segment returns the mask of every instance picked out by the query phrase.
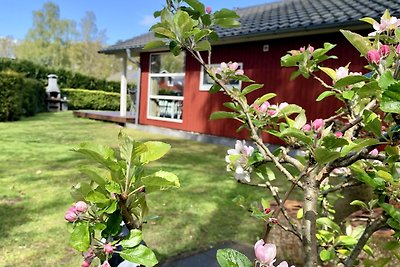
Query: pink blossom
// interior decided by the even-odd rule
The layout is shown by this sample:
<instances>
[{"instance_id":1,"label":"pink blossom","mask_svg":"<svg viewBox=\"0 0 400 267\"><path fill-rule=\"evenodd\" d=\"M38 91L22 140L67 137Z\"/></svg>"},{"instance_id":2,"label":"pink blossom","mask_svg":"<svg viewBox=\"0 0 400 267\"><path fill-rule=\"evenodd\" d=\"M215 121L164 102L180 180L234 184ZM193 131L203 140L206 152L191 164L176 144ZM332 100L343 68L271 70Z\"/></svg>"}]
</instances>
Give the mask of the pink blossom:
<instances>
[{"instance_id":1,"label":"pink blossom","mask_svg":"<svg viewBox=\"0 0 400 267\"><path fill-rule=\"evenodd\" d=\"M305 47L303 46L304 47L300 47L299 51L302 52L306 51L305 50Z\"/></svg>"},{"instance_id":2,"label":"pink blossom","mask_svg":"<svg viewBox=\"0 0 400 267\"><path fill-rule=\"evenodd\" d=\"M266 110L270 107L270 103L267 101L266 101L260 106L260 110L263 112L268 111Z\"/></svg>"},{"instance_id":3,"label":"pink blossom","mask_svg":"<svg viewBox=\"0 0 400 267\"><path fill-rule=\"evenodd\" d=\"M349 71L348 68L344 67L338 67L340 68L336 69L336 80L339 80L343 78L348 76L349 75Z\"/></svg>"},{"instance_id":4,"label":"pink blossom","mask_svg":"<svg viewBox=\"0 0 400 267\"><path fill-rule=\"evenodd\" d=\"M74 207L76 208L76 211L81 212L86 212L88 208L87 204L86 203L82 201L77 201L79 202L75 203Z\"/></svg>"},{"instance_id":5,"label":"pink blossom","mask_svg":"<svg viewBox=\"0 0 400 267\"><path fill-rule=\"evenodd\" d=\"M244 71L241 69L239 69L235 71L235 75L244 75Z\"/></svg>"},{"instance_id":6,"label":"pink blossom","mask_svg":"<svg viewBox=\"0 0 400 267\"><path fill-rule=\"evenodd\" d=\"M275 109L269 109L267 112L268 115L271 116L275 115L277 112Z\"/></svg>"},{"instance_id":7,"label":"pink blossom","mask_svg":"<svg viewBox=\"0 0 400 267\"><path fill-rule=\"evenodd\" d=\"M236 71L238 69L239 65L237 62L232 62L234 63L228 63L228 67L233 71Z\"/></svg>"},{"instance_id":8,"label":"pink blossom","mask_svg":"<svg viewBox=\"0 0 400 267\"><path fill-rule=\"evenodd\" d=\"M113 248L111 244L109 243L107 243L105 244L103 249L105 253L109 254L113 252Z\"/></svg>"},{"instance_id":9,"label":"pink blossom","mask_svg":"<svg viewBox=\"0 0 400 267\"><path fill-rule=\"evenodd\" d=\"M111 267L108 261L106 261L100 266L103 267Z\"/></svg>"},{"instance_id":10,"label":"pink blossom","mask_svg":"<svg viewBox=\"0 0 400 267\"><path fill-rule=\"evenodd\" d=\"M224 62L223 61L220 65L220 67L222 70L222 71L227 68L228 68L228 65Z\"/></svg>"},{"instance_id":11,"label":"pink blossom","mask_svg":"<svg viewBox=\"0 0 400 267\"><path fill-rule=\"evenodd\" d=\"M268 243L266 244L263 239L259 239L261 240L257 241L254 247L255 253L256 258L262 263L265 265L269 266L273 266L273 263L277 260L275 259L276 255L276 246L273 244Z\"/></svg>"},{"instance_id":12,"label":"pink blossom","mask_svg":"<svg viewBox=\"0 0 400 267\"><path fill-rule=\"evenodd\" d=\"M91 265L91 261L87 260L84 260L81 265L83 267L89 267Z\"/></svg>"},{"instance_id":13,"label":"pink blossom","mask_svg":"<svg viewBox=\"0 0 400 267\"><path fill-rule=\"evenodd\" d=\"M373 156L377 156L379 153L378 149L374 148L376 149L373 149L373 150L368 153Z\"/></svg>"},{"instance_id":14,"label":"pink blossom","mask_svg":"<svg viewBox=\"0 0 400 267\"><path fill-rule=\"evenodd\" d=\"M337 132L335 132L335 136L338 138L339 138L343 137L343 133L339 131Z\"/></svg>"},{"instance_id":15,"label":"pink blossom","mask_svg":"<svg viewBox=\"0 0 400 267\"><path fill-rule=\"evenodd\" d=\"M70 211L67 211L64 217L68 222L74 222L78 219L78 215L74 212Z\"/></svg>"},{"instance_id":16,"label":"pink blossom","mask_svg":"<svg viewBox=\"0 0 400 267\"><path fill-rule=\"evenodd\" d=\"M207 14L211 14L212 12L212 8L209 6L207 6L205 10L205 11Z\"/></svg>"},{"instance_id":17,"label":"pink blossom","mask_svg":"<svg viewBox=\"0 0 400 267\"><path fill-rule=\"evenodd\" d=\"M308 132L311 130L311 125L309 124L305 124L302 128L303 131Z\"/></svg>"},{"instance_id":18,"label":"pink blossom","mask_svg":"<svg viewBox=\"0 0 400 267\"><path fill-rule=\"evenodd\" d=\"M379 64L380 60L380 54L378 50L371 50L367 52L367 60L372 63Z\"/></svg>"},{"instance_id":19,"label":"pink blossom","mask_svg":"<svg viewBox=\"0 0 400 267\"><path fill-rule=\"evenodd\" d=\"M396 46L396 53L399 54L400 54L400 44Z\"/></svg>"},{"instance_id":20,"label":"pink blossom","mask_svg":"<svg viewBox=\"0 0 400 267\"><path fill-rule=\"evenodd\" d=\"M322 119L317 119L313 121L311 125L314 130L317 131L321 130L323 128L324 124L324 120Z\"/></svg>"},{"instance_id":21,"label":"pink blossom","mask_svg":"<svg viewBox=\"0 0 400 267\"><path fill-rule=\"evenodd\" d=\"M70 212L77 213L78 212L75 206L74 205L72 206L67 210Z\"/></svg>"},{"instance_id":22,"label":"pink blossom","mask_svg":"<svg viewBox=\"0 0 400 267\"><path fill-rule=\"evenodd\" d=\"M315 52L314 51L314 47L310 45L309 44L308 51L311 53Z\"/></svg>"},{"instance_id":23,"label":"pink blossom","mask_svg":"<svg viewBox=\"0 0 400 267\"><path fill-rule=\"evenodd\" d=\"M378 51L381 57L385 57L389 55L390 51L390 47L387 45L382 45L379 49Z\"/></svg>"}]
</instances>

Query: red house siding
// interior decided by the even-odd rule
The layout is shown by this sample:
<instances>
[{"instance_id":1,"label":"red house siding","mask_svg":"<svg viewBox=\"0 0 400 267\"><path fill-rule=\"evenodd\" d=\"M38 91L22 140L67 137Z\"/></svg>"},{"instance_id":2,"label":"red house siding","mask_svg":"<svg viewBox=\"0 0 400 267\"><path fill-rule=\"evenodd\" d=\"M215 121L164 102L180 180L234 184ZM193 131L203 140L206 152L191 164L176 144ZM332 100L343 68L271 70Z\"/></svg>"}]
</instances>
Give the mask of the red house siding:
<instances>
[{"instance_id":1,"label":"red house siding","mask_svg":"<svg viewBox=\"0 0 400 267\"><path fill-rule=\"evenodd\" d=\"M340 103L331 97L321 102L315 102L316 97L324 90L317 81L300 77L293 81L289 80L292 69L280 67L280 59L287 51L309 45L316 47L322 47L324 42L329 42L337 45L331 54L337 55L340 59L328 61L327 65L334 68L346 65L349 61L351 71L361 71L366 63L365 59L359 57L359 53L349 44L340 33L317 35L305 37L290 38L229 45L213 46L212 63L216 63L232 61L242 62L245 74L258 83L264 84L264 88L250 95L251 100L267 92L275 92L278 96L270 101L274 103L287 102L297 104L305 108L308 119L314 119L320 117L325 118L333 115ZM235 133L239 124L233 120L222 120L212 121L208 119L212 112L223 109L222 103L229 101L229 98L222 93L212 94L199 90L200 84L200 65L191 57L187 54L186 61L186 69L182 123L170 122L147 119L147 106L149 73L149 53L141 53L142 72L140 116L139 124L151 125L228 137L239 138L245 138L247 132ZM264 53L262 47L268 43L269 51ZM268 136L265 141L275 141ZM247 85L243 83L242 88Z\"/></svg>"}]
</instances>

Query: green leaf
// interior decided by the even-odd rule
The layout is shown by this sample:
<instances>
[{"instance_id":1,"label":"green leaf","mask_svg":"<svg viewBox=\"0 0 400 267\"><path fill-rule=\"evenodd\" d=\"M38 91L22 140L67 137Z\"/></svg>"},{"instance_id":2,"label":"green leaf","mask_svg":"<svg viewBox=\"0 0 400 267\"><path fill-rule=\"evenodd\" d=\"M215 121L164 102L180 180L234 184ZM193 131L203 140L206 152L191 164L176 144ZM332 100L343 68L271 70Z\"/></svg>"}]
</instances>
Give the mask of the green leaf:
<instances>
[{"instance_id":1,"label":"green leaf","mask_svg":"<svg viewBox=\"0 0 400 267\"><path fill-rule=\"evenodd\" d=\"M217 112L213 112L210 116L210 119L213 120L219 119L234 118L238 117L238 114L235 112L218 111Z\"/></svg>"},{"instance_id":2,"label":"green leaf","mask_svg":"<svg viewBox=\"0 0 400 267\"><path fill-rule=\"evenodd\" d=\"M316 101L319 101L317 102L321 101L327 97L337 94L333 91L325 91L323 92L317 97Z\"/></svg>"},{"instance_id":3,"label":"green leaf","mask_svg":"<svg viewBox=\"0 0 400 267\"><path fill-rule=\"evenodd\" d=\"M203 15L202 15L200 19L204 26L210 26L212 23L210 14L205 14ZM210 34L210 40L212 41L216 41L215 37L218 37L214 31L211 31Z\"/></svg>"},{"instance_id":4,"label":"green leaf","mask_svg":"<svg viewBox=\"0 0 400 267\"><path fill-rule=\"evenodd\" d=\"M199 42L198 42L194 48L195 51L210 51L211 49L211 45L209 41L207 40L203 40Z\"/></svg>"},{"instance_id":5,"label":"green leaf","mask_svg":"<svg viewBox=\"0 0 400 267\"><path fill-rule=\"evenodd\" d=\"M194 37L194 41L197 43L203 38L209 34L211 32L208 30L201 30L195 34Z\"/></svg>"},{"instance_id":6,"label":"green leaf","mask_svg":"<svg viewBox=\"0 0 400 267\"><path fill-rule=\"evenodd\" d=\"M81 143L78 148L73 149L73 151L80 153L110 169L113 169L116 165L116 159L114 150L107 146L97 144L87 143Z\"/></svg>"},{"instance_id":7,"label":"green leaf","mask_svg":"<svg viewBox=\"0 0 400 267\"><path fill-rule=\"evenodd\" d=\"M149 176L147 176L142 178L142 182L145 186L146 187L146 191L152 191L156 189L159 190L163 190L171 188L178 188L180 187L179 178L174 174L169 172L163 171L159 171L154 174Z\"/></svg>"},{"instance_id":8,"label":"green leaf","mask_svg":"<svg viewBox=\"0 0 400 267\"><path fill-rule=\"evenodd\" d=\"M140 158L140 162L145 163L145 164L149 162L157 160L164 156L171 148L172 147L168 144L162 142L156 141L148 141L143 144L147 147L147 151L141 154Z\"/></svg>"},{"instance_id":9,"label":"green leaf","mask_svg":"<svg viewBox=\"0 0 400 267\"><path fill-rule=\"evenodd\" d=\"M105 184L107 183L107 178L103 177L97 173L100 171L100 170L92 166L85 166L80 168L80 171L87 176L94 182L100 186L101 188L105 188Z\"/></svg>"},{"instance_id":10,"label":"green leaf","mask_svg":"<svg viewBox=\"0 0 400 267\"><path fill-rule=\"evenodd\" d=\"M332 69L327 67L323 67L319 66L318 68L326 74L333 80L336 80L336 71Z\"/></svg>"},{"instance_id":11,"label":"green leaf","mask_svg":"<svg viewBox=\"0 0 400 267\"><path fill-rule=\"evenodd\" d=\"M370 17L365 17L358 20L368 23L372 25L377 24L377 21L374 19Z\"/></svg>"},{"instance_id":12,"label":"green leaf","mask_svg":"<svg viewBox=\"0 0 400 267\"><path fill-rule=\"evenodd\" d=\"M351 236L339 236L336 241L337 244L341 244L347 246L352 246L357 244L358 242L358 240Z\"/></svg>"},{"instance_id":13,"label":"green leaf","mask_svg":"<svg viewBox=\"0 0 400 267\"><path fill-rule=\"evenodd\" d=\"M381 132L382 125L378 115L371 111L367 110L365 110L363 114L363 119L364 125L365 123L364 129L373 133L374 133L375 136L379 137L382 135Z\"/></svg>"},{"instance_id":14,"label":"green leaf","mask_svg":"<svg viewBox=\"0 0 400 267\"><path fill-rule=\"evenodd\" d=\"M205 12L205 8L204 4L203 4L197 0L185 0L186 3L193 8L193 9L201 14L204 14Z\"/></svg>"},{"instance_id":15,"label":"green leaf","mask_svg":"<svg viewBox=\"0 0 400 267\"><path fill-rule=\"evenodd\" d=\"M360 52L362 56L366 56L368 51L372 48L368 39L356 33L346 30L340 30L341 32L350 43Z\"/></svg>"},{"instance_id":16,"label":"green leaf","mask_svg":"<svg viewBox=\"0 0 400 267\"><path fill-rule=\"evenodd\" d=\"M385 86L387 85L386 91L385 89L382 96L382 99L380 109L385 112L398 113L400 113L400 82L393 82L389 85L385 84ZM391 81L387 81L388 84Z\"/></svg>"},{"instance_id":17,"label":"green leaf","mask_svg":"<svg viewBox=\"0 0 400 267\"><path fill-rule=\"evenodd\" d=\"M370 81L370 79L364 76L360 75L349 75L336 81L334 85L335 88L340 88L355 84L361 82L365 82Z\"/></svg>"},{"instance_id":18,"label":"green leaf","mask_svg":"<svg viewBox=\"0 0 400 267\"><path fill-rule=\"evenodd\" d=\"M234 19L240 18L240 17L235 11L224 8L220 10L215 12L214 14L214 18L217 19L225 19L229 18Z\"/></svg>"},{"instance_id":19,"label":"green leaf","mask_svg":"<svg viewBox=\"0 0 400 267\"><path fill-rule=\"evenodd\" d=\"M306 124L307 120L304 109L303 111L300 112L296 117L294 121L293 127L297 129L300 129Z\"/></svg>"},{"instance_id":20,"label":"green leaf","mask_svg":"<svg viewBox=\"0 0 400 267\"><path fill-rule=\"evenodd\" d=\"M318 63L330 58L336 58L335 56L331 56L329 57L325 55L328 52L333 49L336 45L325 42L323 48L319 48L314 51L313 54L312 53L314 59L318 59Z\"/></svg>"},{"instance_id":21,"label":"green leaf","mask_svg":"<svg viewBox=\"0 0 400 267\"><path fill-rule=\"evenodd\" d=\"M347 90L349 91L344 91L342 94L342 96L343 98L348 100L352 100L355 94L356 93L352 90Z\"/></svg>"},{"instance_id":22,"label":"green leaf","mask_svg":"<svg viewBox=\"0 0 400 267\"><path fill-rule=\"evenodd\" d=\"M304 213L303 208L300 208L297 213L296 218L297 216L297 220L298 218L299 220L303 218Z\"/></svg>"},{"instance_id":23,"label":"green leaf","mask_svg":"<svg viewBox=\"0 0 400 267\"><path fill-rule=\"evenodd\" d=\"M302 53L294 55L288 54L284 55L286 56L281 57L281 66L284 67L292 67L297 66L298 62L300 62L304 60L304 54Z\"/></svg>"},{"instance_id":24,"label":"green leaf","mask_svg":"<svg viewBox=\"0 0 400 267\"><path fill-rule=\"evenodd\" d=\"M214 22L217 25L224 28L233 28L238 27L240 26L240 22L238 20L230 18L223 18L221 19L215 19Z\"/></svg>"},{"instance_id":25,"label":"green leaf","mask_svg":"<svg viewBox=\"0 0 400 267\"><path fill-rule=\"evenodd\" d=\"M166 28L162 27L159 27L152 29L152 31L159 36L163 38L166 38L174 40L176 39L176 35L173 32Z\"/></svg>"},{"instance_id":26,"label":"green leaf","mask_svg":"<svg viewBox=\"0 0 400 267\"><path fill-rule=\"evenodd\" d=\"M355 200L353 201L349 204L353 206L357 206L364 207L362 208L368 209L368 205L365 203L359 200Z\"/></svg>"},{"instance_id":27,"label":"green leaf","mask_svg":"<svg viewBox=\"0 0 400 267\"><path fill-rule=\"evenodd\" d=\"M140 245L132 249L124 249L119 253L122 258L128 261L143 265L147 267L151 267L157 265L158 261L153 251L146 247L147 246Z\"/></svg>"},{"instance_id":28,"label":"green leaf","mask_svg":"<svg viewBox=\"0 0 400 267\"><path fill-rule=\"evenodd\" d=\"M321 227L329 227L327 228L331 229L336 232L340 233L341 231L340 227L337 224L327 217L321 217L316 220L316 223Z\"/></svg>"},{"instance_id":29,"label":"green leaf","mask_svg":"<svg viewBox=\"0 0 400 267\"><path fill-rule=\"evenodd\" d=\"M375 96L380 96L382 90L381 89L379 86L377 81L371 81L373 82L366 83L364 86L357 90L357 94L362 98L370 97Z\"/></svg>"},{"instance_id":30,"label":"green leaf","mask_svg":"<svg viewBox=\"0 0 400 267\"><path fill-rule=\"evenodd\" d=\"M164 47L166 46L165 42L161 40L153 40L155 41L151 41L146 44L143 48L143 50L150 50L159 48Z\"/></svg>"},{"instance_id":31,"label":"green leaf","mask_svg":"<svg viewBox=\"0 0 400 267\"><path fill-rule=\"evenodd\" d=\"M323 249L322 251L321 249L320 255L320 259L325 262L325 261L329 261L329 260L333 259L332 254L329 250L325 249Z\"/></svg>"},{"instance_id":32,"label":"green leaf","mask_svg":"<svg viewBox=\"0 0 400 267\"><path fill-rule=\"evenodd\" d=\"M322 165L332 161L340 157L341 153L337 151L333 151L326 148L321 147L317 147L319 148L316 148L314 153L315 159L320 165Z\"/></svg>"},{"instance_id":33,"label":"green leaf","mask_svg":"<svg viewBox=\"0 0 400 267\"><path fill-rule=\"evenodd\" d=\"M109 198L103 194L97 191L90 191L85 198L85 200L90 202L97 203L107 203L109 200Z\"/></svg>"},{"instance_id":34,"label":"green leaf","mask_svg":"<svg viewBox=\"0 0 400 267\"><path fill-rule=\"evenodd\" d=\"M235 250L231 249L220 249L218 250L217 251L217 260L220 266L223 267L252 267L253 265L251 261L243 254Z\"/></svg>"},{"instance_id":35,"label":"green leaf","mask_svg":"<svg viewBox=\"0 0 400 267\"><path fill-rule=\"evenodd\" d=\"M258 105L262 105L265 101L267 101L272 98L276 96L276 94L274 93L269 93L265 94L256 100L254 103Z\"/></svg>"},{"instance_id":36,"label":"green leaf","mask_svg":"<svg viewBox=\"0 0 400 267\"><path fill-rule=\"evenodd\" d=\"M105 228L102 232L102 237L107 238L110 236L114 236L118 235L121 231L122 227L121 228L122 216L119 210L116 211L110 215L109 215L108 219L106 223L106 230Z\"/></svg>"},{"instance_id":37,"label":"green leaf","mask_svg":"<svg viewBox=\"0 0 400 267\"><path fill-rule=\"evenodd\" d=\"M322 146L328 149L333 149L345 146L346 145L348 145L348 141L346 139L342 138L338 138L335 136L330 134L330 135L325 136L322 141Z\"/></svg>"},{"instance_id":38,"label":"green leaf","mask_svg":"<svg viewBox=\"0 0 400 267\"><path fill-rule=\"evenodd\" d=\"M298 129L294 128L288 128L284 130L283 130L280 135L281 139L283 137L293 137L298 140L308 145L310 145L313 141L313 139L305 134L304 132Z\"/></svg>"},{"instance_id":39,"label":"green leaf","mask_svg":"<svg viewBox=\"0 0 400 267\"><path fill-rule=\"evenodd\" d=\"M400 113L400 103L399 101L395 101L385 100L383 99L381 103L380 108L382 111L390 113Z\"/></svg>"},{"instance_id":40,"label":"green leaf","mask_svg":"<svg viewBox=\"0 0 400 267\"><path fill-rule=\"evenodd\" d=\"M379 207L380 205L384 211L388 214L395 220L399 223L400 223L400 211L393 206L393 205L386 203L379 203Z\"/></svg>"},{"instance_id":41,"label":"green leaf","mask_svg":"<svg viewBox=\"0 0 400 267\"><path fill-rule=\"evenodd\" d=\"M377 175L382 178L386 181L389 182L393 182L393 176L388 172L382 170L378 170L380 171L377 171Z\"/></svg>"},{"instance_id":42,"label":"green leaf","mask_svg":"<svg viewBox=\"0 0 400 267\"><path fill-rule=\"evenodd\" d=\"M211 93L215 93L219 92L222 88L221 86L217 84L213 84L209 91Z\"/></svg>"},{"instance_id":43,"label":"green leaf","mask_svg":"<svg viewBox=\"0 0 400 267\"><path fill-rule=\"evenodd\" d=\"M115 193L120 194L121 192L121 186L117 183L113 181L110 181L110 182L106 184L105 189L110 193Z\"/></svg>"},{"instance_id":44,"label":"green leaf","mask_svg":"<svg viewBox=\"0 0 400 267\"><path fill-rule=\"evenodd\" d=\"M295 104L290 104L286 106L279 110L279 114L284 114L285 116L289 116L294 113L299 113L303 111L303 108Z\"/></svg>"},{"instance_id":45,"label":"green leaf","mask_svg":"<svg viewBox=\"0 0 400 267\"><path fill-rule=\"evenodd\" d=\"M74 224L74 228L72 234L71 233L69 244L75 249L81 252L87 251L89 249L90 241L89 226L89 222L82 222Z\"/></svg>"},{"instance_id":46,"label":"green leaf","mask_svg":"<svg viewBox=\"0 0 400 267\"><path fill-rule=\"evenodd\" d=\"M197 21L195 21L191 18L187 12L180 10L178 10L175 14L173 18L174 23L176 28L179 32L179 35L184 37L187 38L195 25L197 24Z\"/></svg>"},{"instance_id":47,"label":"green leaf","mask_svg":"<svg viewBox=\"0 0 400 267\"><path fill-rule=\"evenodd\" d=\"M244 96L250 93L263 87L265 85L261 84L252 84L248 86L243 89L241 95Z\"/></svg>"},{"instance_id":48,"label":"green leaf","mask_svg":"<svg viewBox=\"0 0 400 267\"><path fill-rule=\"evenodd\" d=\"M396 82L396 80L394 79L390 70L385 71L380 77L378 81L379 87L385 90L392 84Z\"/></svg>"},{"instance_id":49,"label":"green leaf","mask_svg":"<svg viewBox=\"0 0 400 267\"><path fill-rule=\"evenodd\" d=\"M142 233L141 231L137 229L133 229L132 231L131 229L129 236L122 240L120 243L121 246L126 249L127 248L133 248L140 244L140 243L142 240Z\"/></svg>"},{"instance_id":50,"label":"green leaf","mask_svg":"<svg viewBox=\"0 0 400 267\"><path fill-rule=\"evenodd\" d=\"M361 150L366 147L374 145L376 145L380 142L376 139L372 138L368 138L366 139L358 139L353 142L350 143L342 148L341 151L342 156L344 156L351 152L356 152Z\"/></svg>"},{"instance_id":51,"label":"green leaf","mask_svg":"<svg viewBox=\"0 0 400 267\"><path fill-rule=\"evenodd\" d=\"M75 201L85 200L85 198L88 194L88 193L92 191L92 190L91 186L87 183L85 182L81 182L71 188L70 193L72 197Z\"/></svg>"}]
</instances>

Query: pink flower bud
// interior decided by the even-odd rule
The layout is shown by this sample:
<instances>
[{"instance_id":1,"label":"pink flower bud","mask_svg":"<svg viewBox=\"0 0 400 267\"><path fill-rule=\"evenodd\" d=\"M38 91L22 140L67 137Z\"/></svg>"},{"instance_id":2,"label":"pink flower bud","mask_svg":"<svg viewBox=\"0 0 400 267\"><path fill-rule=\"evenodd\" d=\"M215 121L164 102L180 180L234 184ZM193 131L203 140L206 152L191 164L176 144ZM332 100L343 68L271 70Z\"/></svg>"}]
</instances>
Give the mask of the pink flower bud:
<instances>
[{"instance_id":1,"label":"pink flower bud","mask_svg":"<svg viewBox=\"0 0 400 267\"><path fill-rule=\"evenodd\" d=\"M373 156L377 156L379 153L378 149L374 148L376 149L373 149L373 150L368 153Z\"/></svg>"},{"instance_id":2,"label":"pink flower bud","mask_svg":"<svg viewBox=\"0 0 400 267\"><path fill-rule=\"evenodd\" d=\"M88 208L86 203L82 201L78 201L78 202L74 204L76 205L74 205L77 211L80 212L86 212Z\"/></svg>"},{"instance_id":3,"label":"pink flower bud","mask_svg":"<svg viewBox=\"0 0 400 267\"><path fill-rule=\"evenodd\" d=\"M380 60L380 54L378 50L371 50L367 52L367 60L372 63L379 64Z\"/></svg>"},{"instance_id":4,"label":"pink flower bud","mask_svg":"<svg viewBox=\"0 0 400 267\"><path fill-rule=\"evenodd\" d=\"M266 112L270 106L270 103L267 101L265 101L260 107L260 111L262 112Z\"/></svg>"},{"instance_id":5,"label":"pink flower bud","mask_svg":"<svg viewBox=\"0 0 400 267\"><path fill-rule=\"evenodd\" d=\"M271 212L271 209L269 208L265 208L264 211L267 215L268 214Z\"/></svg>"},{"instance_id":6,"label":"pink flower bud","mask_svg":"<svg viewBox=\"0 0 400 267\"><path fill-rule=\"evenodd\" d=\"M399 54L400 54L400 44L396 46L396 53Z\"/></svg>"},{"instance_id":7,"label":"pink flower bud","mask_svg":"<svg viewBox=\"0 0 400 267\"><path fill-rule=\"evenodd\" d=\"M84 267L89 267L91 264L91 262L87 260L86 260L82 262L81 266Z\"/></svg>"},{"instance_id":8,"label":"pink flower bud","mask_svg":"<svg viewBox=\"0 0 400 267\"><path fill-rule=\"evenodd\" d=\"M305 47L300 47L299 51L302 52L306 51L305 50Z\"/></svg>"},{"instance_id":9,"label":"pink flower bud","mask_svg":"<svg viewBox=\"0 0 400 267\"><path fill-rule=\"evenodd\" d=\"M381 57L385 57L389 55L390 51L390 47L387 45L382 45L379 49L379 51L378 51Z\"/></svg>"},{"instance_id":10,"label":"pink flower bud","mask_svg":"<svg viewBox=\"0 0 400 267\"><path fill-rule=\"evenodd\" d=\"M228 69L228 65L224 62L223 61L220 65L221 70L224 71L227 67Z\"/></svg>"},{"instance_id":11,"label":"pink flower bud","mask_svg":"<svg viewBox=\"0 0 400 267\"><path fill-rule=\"evenodd\" d=\"M232 71L236 71L238 69L239 65L237 62L232 62L234 63L229 63L228 66Z\"/></svg>"},{"instance_id":12,"label":"pink flower bud","mask_svg":"<svg viewBox=\"0 0 400 267\"><path fill-rule=\"evenodd\" d=\"M102 267L111 267L109 263L107 262L109 261L105 261L101 266Z\"/></svg>"},{"instance_id":13,"label":"pink flower bud","mask_svg":"<svg viewBox=\"0 0 400 267\"><path fill-rule=\"evenodd\" d=\"M113 252L113 248L111 244L109 243L107 243L105 244L103 249L105 253L109 254Z\"/></svg>"},{"instance_id":14,"label":"pink flower bud","mask_svg":"<svg viewBox=\"0 0 400 267\"><path fill-rule=\"evenodd\" d=\"M305 124L302 128L303 131L307 132L311 130L311 125L309 124Z\"/></svg>"},{"instance_id":15,"label":"pink flower bud","mask_svg":"<svg viewBox=\"0 0 400 267\"><path fill-rule=\"evenodd\" d=\"M205 11L207 14L211 14L212 12L212 8L209 6L207 6L205 10Z\"/></svg>"},{"instance_id":16,"label":"pink flower bud","mask_svg":"<svg viewBox=\"0 0 400 267\"><path fill-rule=\"evenodd\" d=\"M309 45L308 50L311 54L312 53L314 52L314 47Z\"/></svg>"},{"instance_id":17,"label":"pink flower bud","mask_svg":"<svg viewBox=\"0 0 400 267\"><path fill-rule=\"evenodd\" d=\"M343 133L339 131L337 132L335 132L335 136L338 138L339 138L343 137Z\"/></svg>"},{"instance_id":18,"label":"pink flower bud","mask_svg":"<svg viewBox=\"0 0 400 267\"><path fill-rule=\"evenodd\" d=\"M75 222L78 218L78 216L75 212L67 211L64 217L68 222Z\"/></svg>"},{"instance_id":19,"label":"pink flower bud","mask_svg":"<svg viewBox=\"0 0 400 267\"><path fill-rule=\"evenodd\" d=\"M275 261L276 253L276 246L273 244L265 243L263 239L259 239L261 240L257 241L254 247L255 255L258 260L262 263L267 266L272 266Z\"/></svg>"},{"instance_id":20,"label":"pink flower bud","mask_svg":"<svg viewBox=\"0 0 400 267\"><path fill-rule=\"evenodd\" d=\"M267 112L268 115L271 116L275 115L277 112L275 109L269 109Z\"/></svg>"},{"instance_id":21,"label":"pink flower bud","mask_svg":"<svg viewBox=\"0 0 400 267\"><path fill-rule=\"evenodd\" d=\"M78 212L75 206L72 206L67 210L74 213L77 213Z\"/></svg>"},{"instance_id":22,"label":"pink flower bud","mask_svg":"<svg viewBox=\"0 0 400 267\"><path fill-rule=\"evenodd\" d=\"M244 71L241 69L239 69L235 71L235 75L244 75Z\"/></svg>"},{"instance_id":23,"label":"pink flower bud","mask_svg":"<svg viewBox=\"0 0 400 267\"><path fill-rule=\"evenodd\" d=\"M314 130L317 131L318 131L323 128L324 124L324 120L322 119L317 119L313 121L311 125Z\"/></svg>"}]
</instances>

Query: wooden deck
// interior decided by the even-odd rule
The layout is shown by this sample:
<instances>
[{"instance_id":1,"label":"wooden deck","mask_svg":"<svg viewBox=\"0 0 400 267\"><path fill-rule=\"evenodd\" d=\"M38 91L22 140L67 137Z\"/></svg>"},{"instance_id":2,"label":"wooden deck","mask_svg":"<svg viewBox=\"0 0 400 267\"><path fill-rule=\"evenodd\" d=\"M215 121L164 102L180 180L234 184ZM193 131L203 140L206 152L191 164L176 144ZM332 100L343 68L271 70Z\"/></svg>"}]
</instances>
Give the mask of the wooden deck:
<instances>
[{"instance_id":1,"label":"wooden deck","mask_svg":"<svg viewBox=\"0 0 400 267\"><path fill-rule=\"evenodd\" d=\"M135 121L134 115L128 113L126 117L124 117L120 116L120 112L118 111L105 111L85 110L75 110L77 111L73 111L74 116L78 117L87 118L104 121L117 123L121 124L130 123L134 123Z\"/></svg>"}]
</instances>

